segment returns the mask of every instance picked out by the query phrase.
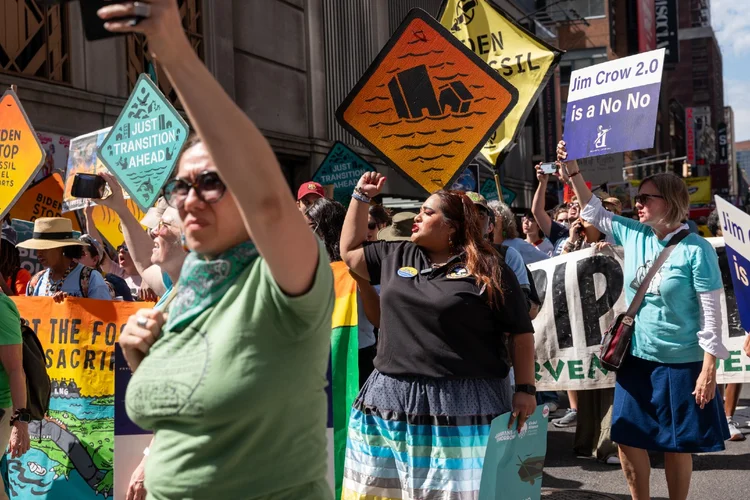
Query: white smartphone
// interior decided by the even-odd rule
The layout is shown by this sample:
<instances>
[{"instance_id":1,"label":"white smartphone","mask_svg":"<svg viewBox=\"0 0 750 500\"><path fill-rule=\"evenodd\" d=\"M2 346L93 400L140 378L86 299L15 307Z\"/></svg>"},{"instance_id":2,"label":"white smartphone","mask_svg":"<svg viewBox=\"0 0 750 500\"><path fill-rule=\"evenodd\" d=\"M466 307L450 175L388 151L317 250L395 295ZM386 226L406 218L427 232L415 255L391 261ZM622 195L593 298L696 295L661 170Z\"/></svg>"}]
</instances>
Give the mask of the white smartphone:
<instances>
[{"instance_id":1,"label":"white smartphone","mask_svg":"<svg viewBox=\"0 0 750 500\"><path fill-rule=\"evenodd\" d=\"M556 163L552 162L547 162L549 163L542 163L540 167L542 172L543 173L548 175L553 174L555 174L557 170L557 166Z\"/></svg>"}]
</instances>

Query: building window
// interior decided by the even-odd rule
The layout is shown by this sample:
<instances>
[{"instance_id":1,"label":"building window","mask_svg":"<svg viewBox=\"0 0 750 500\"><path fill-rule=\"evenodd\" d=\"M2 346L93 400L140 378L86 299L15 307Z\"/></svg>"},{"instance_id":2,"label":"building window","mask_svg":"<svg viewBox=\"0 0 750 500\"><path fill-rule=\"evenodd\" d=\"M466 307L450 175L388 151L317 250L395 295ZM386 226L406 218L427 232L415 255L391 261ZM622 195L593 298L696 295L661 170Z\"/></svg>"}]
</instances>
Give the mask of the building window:
<instances>
[{"instance_id":1,"label":"building window","mask_svg":"<svg viewBox=\"0 0 750 500\"><path fill-rule=\"evenodd\" d=\"M71 83L69 39L68 6L64 4L47 7L41 7L33 0L21 2L14 0L0 0L0 54L0 70L28 77L37 78L60 83Z\"/></svg>"},{"instance_id":2,"label":"building window","mask_svg":"<svg viewBox=\"0 0 750 500\"><path fill-rule=\"evenodd\" d=\"M176 93L162 69L153 61L148 50L148 46L145 36L138 34L127 35L127 70L129 90L134 88L140 74L145 73L149 74L153 80L157 82L160 88L167 98L177 107L181 107ZM178 0L184 28L192 47L201 59L204 60L204 43L202 5L202 0Z\"/></svg>"},{"instance_id":3,"label":"building window","mask_svg":"<svg viewBox=\"0 0 750 500\"><path fill-rule=\"evenodd\" d=\"M560 3L556 6L565 11L573 10L581 17L585 18L600 17L605 17L605 0L567 0Z\"/></svg>"}]
</instances>

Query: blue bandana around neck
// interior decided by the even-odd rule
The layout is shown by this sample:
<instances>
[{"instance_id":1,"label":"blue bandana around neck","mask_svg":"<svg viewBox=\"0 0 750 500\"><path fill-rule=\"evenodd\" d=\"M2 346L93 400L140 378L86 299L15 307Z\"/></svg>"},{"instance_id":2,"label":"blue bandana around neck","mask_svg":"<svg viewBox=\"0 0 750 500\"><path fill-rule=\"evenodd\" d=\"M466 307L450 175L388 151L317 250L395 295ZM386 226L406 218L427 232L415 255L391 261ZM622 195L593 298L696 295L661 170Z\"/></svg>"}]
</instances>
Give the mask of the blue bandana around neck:
<instances>
[{"instance_id":1,"label":"blue bandana around neck","mask_svg":"<svg viewBox=\"0 0 750 500\"><path fill-rule=\"evenodd\" d=\"M236 246L209 260L194 252L189 253L183 265L176 289L177 294L173 301L169 310L169 317L166 326L168 330L182 331L203 312L212 307L223 297L239 276L259 255L255 246L250 240Z\"/></svg>"}]
</instances>

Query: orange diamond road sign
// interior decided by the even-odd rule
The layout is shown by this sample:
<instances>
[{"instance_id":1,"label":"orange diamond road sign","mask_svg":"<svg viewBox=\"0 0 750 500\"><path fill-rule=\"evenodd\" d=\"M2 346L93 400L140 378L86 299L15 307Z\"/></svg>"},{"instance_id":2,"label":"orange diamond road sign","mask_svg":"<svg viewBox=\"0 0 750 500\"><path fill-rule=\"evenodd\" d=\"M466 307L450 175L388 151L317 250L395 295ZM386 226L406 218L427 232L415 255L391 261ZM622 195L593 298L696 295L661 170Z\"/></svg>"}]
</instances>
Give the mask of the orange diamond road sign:
<instances>
[{"instance_id":1,"label":"orange diamond road sign","mask_svg":"<svg viewBox=\"0 0 750 500\"><path fill-rule=\"evenodd\" d=\"M31 182L45 161L46 154L35 132L16 95L12 90L7 90L0 100L0 218L3 218Z\"/></svg>"},{"instance_id":2,"label":"orange diamond road sign","mask_svg":"<svg viewBox=\"0 0 750 500\"><path fill-rule=\"evenodd\" d=\"M335 113L338 121L348 131L378 154L391 166L402 172L429 193L450 185L473 159L517 102L519 92L502 77L423 10L413 9Z\"/></svg>"}]
</instances>

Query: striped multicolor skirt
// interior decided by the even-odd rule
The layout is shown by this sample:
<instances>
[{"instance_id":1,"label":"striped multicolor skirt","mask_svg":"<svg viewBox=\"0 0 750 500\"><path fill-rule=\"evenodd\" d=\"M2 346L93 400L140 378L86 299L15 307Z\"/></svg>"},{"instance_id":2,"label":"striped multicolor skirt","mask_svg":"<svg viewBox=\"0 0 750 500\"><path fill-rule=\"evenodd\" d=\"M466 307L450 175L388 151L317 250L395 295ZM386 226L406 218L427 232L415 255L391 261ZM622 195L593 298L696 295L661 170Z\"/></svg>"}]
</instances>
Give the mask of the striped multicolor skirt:
<instances>
[{"instance_id":1,"label":"striped multicolor skirt","mask_svg":"<svg viewBox=\"0 0 750 500\"><path fill-rule=\"evenodd\" d=\"M342 500L472 500L478 498L484 457L492 419L511 410L512 394L509 379L440 379L409 377L390 377L375 370L367 381L354 404L349 423Z\"/></svg>"}]
</instances>

